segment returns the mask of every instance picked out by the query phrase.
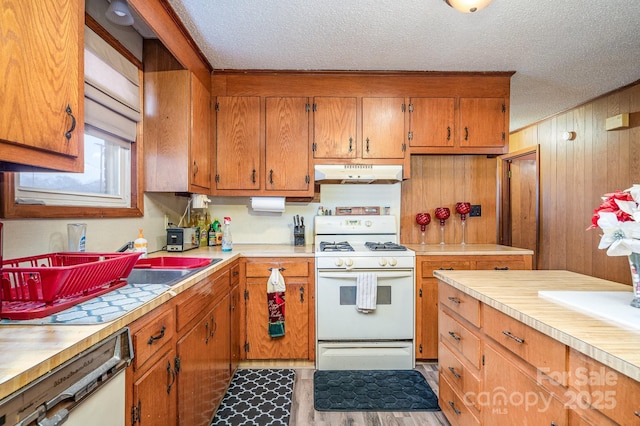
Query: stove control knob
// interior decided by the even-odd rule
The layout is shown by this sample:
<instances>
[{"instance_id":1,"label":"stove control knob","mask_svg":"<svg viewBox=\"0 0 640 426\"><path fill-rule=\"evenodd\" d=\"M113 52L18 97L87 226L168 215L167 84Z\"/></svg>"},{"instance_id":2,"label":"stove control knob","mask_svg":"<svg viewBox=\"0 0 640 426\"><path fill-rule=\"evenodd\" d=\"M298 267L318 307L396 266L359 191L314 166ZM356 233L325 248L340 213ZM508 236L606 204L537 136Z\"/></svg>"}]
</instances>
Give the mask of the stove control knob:
<instances>
[{"instance_id":1,"label":"stove control knob","mask_svg":"<svg viewBox=\"0 0 640 426\"><path fill-rule=\"evenodd\" d=\"M339 267L343 265L343 260L342 258L338 258L336 259L335 260L335 265Z\"/></svg>"},{"instance_id":2,"label":"stove control knob","mask_svg":"<svg viewBox=\"0 0 640 426\"><path fill-rule=\"evenodd\" d=\"M396 266L397 264L397 259L395 258L390 258L389 261L389 265L392 266Z\"/></svg>"},{"instance_id":3,"label":"stove control knob","mask_svg":"<svg viewBox=\"0 0 640 426\"><path fill-rule=\"evenodd\" d=\"M365 226L367 227L371 227L373 223L372 222L371 220L366 220L365 222Z\"/></svg>"},{"instance_id":4,"label":"stove control knob","mask_svg":"<svg viewBox=\"0 0 640 426\"><path fill-rule=\"evenodd\" d=\"M378 262L380 266L386 266L387 262L388 261L384 258L379 258L379 261Z\"/></svg>"},{"instance_id":5,"label":"stove control knob","mask_svg":"<svg viewBox=\"0 0 640 426\"><path fill-rule=\"evenodd\" d=\"M353 260L354 259L348 258L345 261L345 266L348 267L352 267L354 263Z\"/></svg>"}]
</instances>

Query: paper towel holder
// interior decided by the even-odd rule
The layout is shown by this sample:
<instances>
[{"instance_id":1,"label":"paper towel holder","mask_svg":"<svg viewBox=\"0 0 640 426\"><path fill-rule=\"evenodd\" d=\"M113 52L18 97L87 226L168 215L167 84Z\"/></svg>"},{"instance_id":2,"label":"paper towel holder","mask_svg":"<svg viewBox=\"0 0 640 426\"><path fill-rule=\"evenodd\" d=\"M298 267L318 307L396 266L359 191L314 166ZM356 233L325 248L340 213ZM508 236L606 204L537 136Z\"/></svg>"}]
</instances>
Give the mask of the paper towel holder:
<instances>
[{"instance_id":1,"label":"paper towel holder","mask_svg":"<svg viewBox=\"0 0 640 426\"><path fill-rule=\"evenodd\" d=\"M285 210L285 197L251 197L251 207L253 211L260 212L266 212L283 213Z\"/></svg>"}]
</instances>

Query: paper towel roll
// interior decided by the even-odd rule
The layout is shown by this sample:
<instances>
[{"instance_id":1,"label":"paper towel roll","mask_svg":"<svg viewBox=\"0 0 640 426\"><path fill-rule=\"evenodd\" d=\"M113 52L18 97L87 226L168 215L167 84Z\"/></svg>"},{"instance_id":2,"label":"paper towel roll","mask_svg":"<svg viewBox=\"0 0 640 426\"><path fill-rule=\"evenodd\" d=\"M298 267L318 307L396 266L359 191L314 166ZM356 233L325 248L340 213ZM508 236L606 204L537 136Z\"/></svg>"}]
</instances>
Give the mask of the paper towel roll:
<instances>
[{"instance_id":1,"label":"paper towel roll","mask_svg":"<svg viewBox=\"0 0 640 426\"><path fill-rule=\"evenodd\" d=\"M254 211L271 212L285 212L285 197L251 197L251 206Z\"/></svg>"}]
</instances>

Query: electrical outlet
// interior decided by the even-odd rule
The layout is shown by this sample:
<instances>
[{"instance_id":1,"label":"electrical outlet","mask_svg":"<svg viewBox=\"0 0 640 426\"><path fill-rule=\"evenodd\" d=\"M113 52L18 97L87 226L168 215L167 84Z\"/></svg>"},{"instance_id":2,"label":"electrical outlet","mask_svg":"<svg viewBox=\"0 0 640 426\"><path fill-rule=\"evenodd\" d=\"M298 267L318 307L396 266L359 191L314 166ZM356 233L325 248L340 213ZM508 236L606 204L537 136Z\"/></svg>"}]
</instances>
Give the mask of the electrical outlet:
<instances>
[{"instance_id":1,"label":"electrical outlet","mask_svg":"<svg viewBox=\"0 0 640 426\"><path fill-rule=\"evenodd\" d=\"M471 205L471 208L469 214L470 217L480 217L481 215L481 205Z\"/></svg>"}]
</instances>

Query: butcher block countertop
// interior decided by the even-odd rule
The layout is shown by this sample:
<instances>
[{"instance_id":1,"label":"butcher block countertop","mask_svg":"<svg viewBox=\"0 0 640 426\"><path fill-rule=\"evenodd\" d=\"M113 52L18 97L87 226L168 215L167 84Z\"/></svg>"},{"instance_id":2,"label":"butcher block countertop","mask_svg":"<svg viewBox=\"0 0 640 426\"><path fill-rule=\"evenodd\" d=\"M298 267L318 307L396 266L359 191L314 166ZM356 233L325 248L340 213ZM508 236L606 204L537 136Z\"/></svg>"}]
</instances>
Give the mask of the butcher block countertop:
<instances>
[{"instance_id":1,"label":"butcher block countertop","mask_svg":"<svg viewBox=\"0 0 640 426\"><path fill-rule=\"evenodd\" d=\"M78 354L123 328L155 308L166 302L208 276L227 266L232 261L240 257L314 257L314 249L312 245L301 246L266 244L235 244L232 252L222 252L219 247L205 247L179 253L155 252L148 257L167 256L222 258L222 261L190 276L140 307L111 322L88 325L34 325L0 324L0 396L0 400L16 391Z\"/></svg>"},{"instance_id":2,"label":"butcher block countertop","mask_svg":"<svg viewBox=\"0 0 640 426\"><path fill-rule=\"evenodd\" d=\"M488 305L545 334L635 380L640 382L640 325L631 320L631 326L625 324L630 318L640 314L640 309L628 307L633 295L630 286L567 271L540 270L526 271L437 271L433 274L437 278ZM592 306L614 303L610 310L614 315L619 314L620 318L608 317L578 304L565 304L548 297L565 291L585 294L584 301L592 300ZM611 302L604 297L607 293L618 296L617 292L625 292Z\"/></svg>"},{"instance_id":3,"label":"butcher block countertop","mask_svg":"<svg viewBox=\"0 0 640 426\"><path fill-rule=\"evenodd\" d=\"M532 250L518 248L507 246L491 244L446 244L442 245L438 244L405 244L406 247L414 251L417 256L428 255L428 256L439 255L446 255L448 256L461 255L534 255Z\"/></svg>"}]
</instances>

